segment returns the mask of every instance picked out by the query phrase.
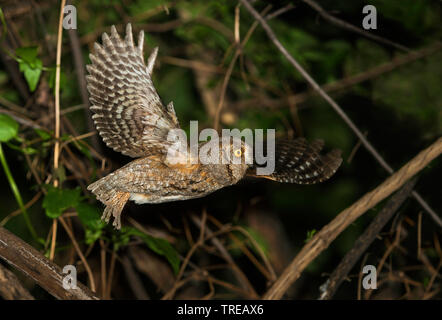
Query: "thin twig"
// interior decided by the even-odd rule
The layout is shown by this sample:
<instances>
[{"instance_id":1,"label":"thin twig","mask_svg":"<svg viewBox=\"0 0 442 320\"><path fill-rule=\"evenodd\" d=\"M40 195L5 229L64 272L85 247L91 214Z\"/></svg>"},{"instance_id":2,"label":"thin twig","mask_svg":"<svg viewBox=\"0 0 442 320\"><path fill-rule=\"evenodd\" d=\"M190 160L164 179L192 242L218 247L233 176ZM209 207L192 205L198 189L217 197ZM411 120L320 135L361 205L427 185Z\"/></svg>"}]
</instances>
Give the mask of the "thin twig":
<instances>
[{"instance_id":1,"label":"thin twig","mask_svg":"<svg viewBox=\"0 0 442 320\"><path fill-rule=\"evenodd\" d=\"M224 103L228 82L229 82L233 69L238 58L241 54L245 46L256 28L258 24L256 20L249 29L246 35L241 43L239 43L239 28L238 31L238 43L236 43L236 49L233 57L230 63L226 73L222 84L221 93L220 99L217 107L214 122L214 129L218 130L220 116ZM265 15L271 8L271 5L268 5L262 12L261 14ZM238 15L236 15L238 20L236 20L239 26L239 6L238 9ZM276 15L272 15L272 17L276 17Z\"/></svg>"},{"instance_id":2,"label":"thin twig","mask_svg":"<svg viewBox=\"0 0 442 320\"><path fill-rule=\"evenodd\" d=\"M21 209L17 209L9 214L4 218L0 221L0 226L5 226L10 219L20 214L21 214ZM29 209L33 204L39 200L42 194L42 192L40 191L36 194L35 194L33 198L27 203L24 206L25 209Z\"/></svg>"},{"instance_id":3,"label":"thin twig","mask_svg":"<svg viewBox=\"0 0 442 320\"><path fill-rule=\"evenodd\" d=\"M396 232L394 241L388 247L386 251L382 257L376 268L376 273L381 274L382 269L387 259L391 254L395 248L399 246L401 239L402 224L403 220L401 220L398 224L396 228ZM363 297L367 300L369 300L373 290L368 289L365 293L365 297ZM422 285L419 282L418 285Z\"/></svg>"},{"instance_id":4,"label":"thin twig","mask_svg":"<svg viewBox=\"0 0 442 320\"><path fill-rule=\"evenodd\" d=\"M53 183L56 188L58 185L57 171L59 166L59 148L60 126L60 70L61 60L62 38L62 30L63 32L62 24L66 0L62 0L61 4L58 28L57 47L56 62L55 85L55 133L54 156L54 172L55 176ZM50 256L50 260L54 260L57 231L57 219L53 219L52 230L52 234Z\"/></svg>"},{"instance_id":5,"label":"thin twig","mask_svg":"<svg viewBox=\"0 0 442 320\"><path fill-rule=\"evenodd\" d=\"M0 109L0 113L9 115L13 118L19 123L25 126L27 126L35 129L46 130L36 122L28 118L20 113L1 108ZM6 105L1 100L0 104Z\"/></svg>"},{"instance_id":6,"label":"thin twig","mask_svg":"<svg viewBox=\"0 0 442 320\"><path fill-rule=\"evenodd\" d=\"M276 279L276 274L273 268L262 249L253 237L243 228L239 226L230 226L224 230L222 229L223 225L217 220L213 217L209 216L210 221L216 225L220 229L219 231L225 232L229 232L229 237L237 244L243 249L248 249L244 245L236 236L231 233L233 231L237 231L241 233L251 241L253 247L257 250L267 269L266 271L258 262L253 260L254 257L248 251L243 251L249 258L253 257L251 260L255 265L267 279L273 283ZM218 232L215 232L211 235L215 234L218 235Z\"/></svg>"},{"instance_id":7,"label":"thin twig","mask_svg":"<svg viewBox=\"0 0 442 320\"><path fill-rule=\"evenodd\" d=\"M223 257L225 259L232 269L241 286L248 291L251 298L256 299L258 296L254 288L248 279L245 275L237 265L227 250L222 244L216 237L212 237L211 242L216 247ZM202 227L202 223L196 215L191 215L191 219L194 223L196 225L201 228ZM206 226L206 232L208 236L211 236L214 232L211 231L209 227Z\"/></svg>"},{"instance_id":8,"label":"thin twig","mask_svg":"<svg viewBox=\"0 0 442 320\"><path fill-rule=\"evenodd\" d=\"M422 250L421 246L422 236L422 212L419 212L418 217L417 237L417 249L418 247L417 254L417 258L419 259L421 258Z\"/></svg>"},{"instance_id":9,"label":"thin twig","mask_svg":"<svg viewBox=\"0 0 442 320\"><path fill-rule=\"evenodd\" d=\"M104 299L106 291L106 246L103 239L101 239L99 240L100 248L100 254L101 274L101 295Z\"/></svg>"},{"instance_id":10,"label":"thin twig","mask_svg":"<svg viewBox=\"0 0 442 320\"><path fill-rule=\"evenodd\" d=\"M54 158L54 170L58 170L59 154L59 148L60 126L60 71L61 59L62 37L62 24L66 0L62 0L61 4L59 22L58 28L57 47L56 63L55 84L55 135ZM53 185L57 184L55 181Z\"/></svg>"},{"instance_id":11,"label":"thin twig","mask_svg":"<svg viewBox=\"0 0 442 320\"><path fill-rule=\"evenodd\" d=\"M362 283L363 271L363 267L366 263L366 261L368 257L368 255L366 254L363 259L361 265L358 277L358 283L357 300L361 300L362 292Z\"/></svg>"},{"instance_id":12,"label":"thin twig","mask_svg":"<svg viewBox=\"0 0 442 320\"><path fill-rule=\"evenodd\" d=\"M138 275L135 271L128 255L124 255L122 258L122 263L124 267L124 270L128 283L132 290L137 300L150 300L150 298L143 286L143 283Z\"/></svg>"},{"instance_id":13,"label":"thin twig","mask_svg":"<svg viewBox=\"0 0 442 320\"><path fill-rule=\"evenodd\" d=\"M60 216L58 219L62 225L69 237L77 253L84 265L86 271L88 275L91 288L91 289L94 293L96 291L94 278L93 275L92 271L77 242L74 235L69 227L64 220L64 218Z\"/></svg>"},{"instance_id":14,"label":"thin twig","mask_svg":"<svg viewBox=\"0 0 442 320\"><path fill-rule=\"evenodd\" d=\"M77 75L77 79L83 106L85 107L85 114L88 131L95 131L95 127L92 120L92 114L89 108L89 100L86 81L85 78L85 66L81 50L80 42L78 38L78 34L76 29L69 29L68 34L73 55L74 62L75 68ZM100 154L103 151L100 142L99 144L98 136L93 136L91 139L92 145Z\"/></svg>"},{"instance_id":15,"label":"thin twig","mask_svg":"<svg viewBox=\"0 0 442 320\"><path fill-rule=\"evenodd\" d=\"M266 19L269 20L281 15L294 8L296 7L293 4L289 3L289 4L285 6L278 9L271 13L266 16Z\"/></svg>"},{"instance_id":16,"label":"thin twig","mask_svg":"<svg viewBox=\"0 0 442 320\"><path fill-rule=\"evenodd\" d=\"M318 4L311 0L301 0L314 9L326 20L338 26L359 34L370 39L389 45L393 47L402 51L408 52L411 50L404 46L382 37L373 34L355 26L347 22L335 17L331 15Z\"/></svg>"},{"instance_id":17,"label":"thin twig","mask_svg":"<svg viewBox=\"0 0 442 320\"><path fill-rule=\"evenodd\" d=\"M200 234L197 242L194 243L194 244L188 252L181 266L177 276L175 282L174 286L163 296L162 300L165 300L172 299L176 291L179 287L179 283L190 260L190 259L198 247L202 246L206 237L204 237L206 225L207 214L205 210L203 210L202 215L202 221L200 229Z\"/></svg>"},{"instance_id":18,"label":"thin twig","mask_svg":"<svg viewBox=\"0 0 442 320\"><path fill-rule=\"evenodd\" d=\"M416 182L416 178L407 183L405 186L392 197L372 221L362 235L357 239L352 248L344 257L332 273L327 281L324 291L321 294L320 299L323 300L331 299L345 278L356 263L374 240L375 240L379 233L399 208L408 197Z\"/></svg>"},{"instance_id":19,"label":"thin twig","mask_svg":"<svg viewBox=\"0 0 442 320\"><path fill-rule=\"evenodd\" d=\"M330 104L330 105L362 142L365 147L387 172L391 175L394 171L393 168L388 164L370 142L365 137L359 129L338 104L331 98L291 55L278 39L275 34L266 21L250 4L247 0L239 0L262 26L270 39L278 49L293 66L305 79L320 96ZM442 220L421 197L416 191L413 191L413 196L421 205L437 224L442 228Z\"/></svg>"},{"instance_id":20,"label":"thin twig","mask_svg":"<svg viewBox=\"0 0 442 320\"><path fill-rule=\"evenodd\" d=\"M109 272L106 284L106 292L104 297L102 298L105 299L111 299L112 285L114 275L115 267L117 257L117 253L114 249L112 252L109 270Z\"/></svg>"},{"instance_id":21,"label":"thin twig","mask_svg":"<svg viewBox=\"0 0 442 320\"><path fill-rule=\"evenodd\" d=\"M413 51L407 54L395 56L390 62L383 63L354 75L351 75L334 82L322 86L322 89L328 93L340 92L346 89L369 80L376 78L397 68L433 54L439 52L442 47L441 42L436 42L429 46L416 51ZM241 109L261 105L267 106L270 108L281 108L286 106L288 101L298 104L305 102L310 98L318 95L318 92L313 90L307 90L307 91L283 97L284 98L275 99L264 97L252 98L244 100L236 104L237 107Z\"/></svg>"}]
</instances>

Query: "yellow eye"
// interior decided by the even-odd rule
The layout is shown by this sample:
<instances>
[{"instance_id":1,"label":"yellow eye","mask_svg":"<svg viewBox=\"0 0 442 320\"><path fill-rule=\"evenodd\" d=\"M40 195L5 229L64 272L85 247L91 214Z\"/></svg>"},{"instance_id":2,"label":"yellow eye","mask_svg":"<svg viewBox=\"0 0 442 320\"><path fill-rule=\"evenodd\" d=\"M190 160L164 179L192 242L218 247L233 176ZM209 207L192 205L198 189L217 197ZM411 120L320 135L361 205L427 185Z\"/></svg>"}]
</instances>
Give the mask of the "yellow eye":
<instances>
[{"instance_id":1,"label":"yellow eye","mask_svg":"<svg viewBox=\"0 0 442 320\"><path fill-rule=\"evenodd\" d=\"M242 153L243 152L239 149L238 149L234 151L234 155L237 157L241 157Z\"/></svg>"}]
</instances>

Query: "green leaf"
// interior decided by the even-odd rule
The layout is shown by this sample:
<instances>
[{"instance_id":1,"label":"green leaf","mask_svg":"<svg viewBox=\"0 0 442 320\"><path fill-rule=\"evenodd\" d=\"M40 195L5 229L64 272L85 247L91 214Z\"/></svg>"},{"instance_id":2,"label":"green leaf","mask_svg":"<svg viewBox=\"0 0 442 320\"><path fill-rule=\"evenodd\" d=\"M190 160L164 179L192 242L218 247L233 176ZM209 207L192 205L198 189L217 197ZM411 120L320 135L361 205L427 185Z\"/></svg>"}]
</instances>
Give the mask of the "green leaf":
<instances>
[{"instance_id":1,"label":"green leaf","mask_svg":"<svg viewBox=\"0 0 442 320\"><path fill-rule=\"evenodd\" d=\"M81 191L80 188L72 189L62 189L56 188L52 186L48 186L48 192L45 196L43 202L43 208L45 208L47 217L55 219L60 216L66 209L77 206L80 200L80 195Z\"/></svg>"},{"instance_id":2,"label":"green leaf","mask_svg":"<svg viewBox=\"0 0 442 320\"><path fill-rule=\"evenodd\" d=\"M7 143L8 146L13 149L28 155L35 154L38 152L37 150L31 147L20 147L15 145L11 143Z\"/></svg>"},{"instance_id":3,"label":"green leaf","mask_svg":"<svg viewBox=\"0 0 442 320\"><path fill-rule=\"evenodd\" d=\"M26 62L30 64L34 63L37 59L38 49L36 46L31 46L33 47L23 47L17 48L15 52L17 56Z\"/></svg>"},{"instance_id":4,"label":"green leaf","mask_svg":"<svg viewBox=\"0 0 442 320\"><path fill-rule=\"evenodd\" d=\"M39 129L35 129L35 131L40 137L43 141L49 140L51 137L50 133L47 132L43 130Z\"/></svg>"},{"instance_id":5,"label":"green leaf","mask_svg":"<svg viewBox=\"0 0 442 320\"><path fill-rule=\"evenodd\" d=\"M38 82L41 74L42 68L42 64L41 60L37 60L35 65L37 66L34 68L29 67L29 65L20 63L20 70L24 72L24 75L29 87L31 92L35 91Z\"/></svg>"},{"instance_id":6,"label":"green leaf","mask_svg":"<svg viewBox=\"0 0 442 320\"><path fill-rule=\"evenodd\" d=\"M314 229L313 230L307 231L307 237L304 242L306 243L310 241L316 233L318 231Z\"/></svg>"},{"instance_id":7,"label":"green leaf","mask_svg":"<svg viewBox=\"0 0 442 320\"><path fill-rule=\"evenodd\" d=\"M155 238L144 233L134 228L128 227L124 227L121 231L127 235L137 236L141 238L151 250L160 255L164 256L168 261L170 263L175 274L177 274L179 270L180 263L179 256L176 250L172 247L170 243L163 239Z\"/></svg>"},{"instance_id":8,"label":"green leaf","mask_svg":"<svg viewBox=\"0 0 442 320\"><path fill-rule=\"evenodd\" d=\"M14 119L9 116L5 114L0 114L0 142L6 142L13 138L17 135L19 126L18 124Z\"/></svg>"},{"instance_id":9,"label":"green leaf","mask_svg":"<svg viewBox=\"0 0 442 320\"><path fill-rule=\"evenodd\" d=\"M84 202L80 202L76 207L77 212L80 220L86 227L92 230L99 230L105 227L106 225L101 219L100 210L95 206Z\"/></svg>"},{"instance_id":10,"label":"green leaf","mask_svg":"<svg viewBox=\"0 0 442 320\"><path fill-rule=\"evenodd\" d=\"M92 244L96 241L101 238L103 231L102 229L91 229L87 228L85 234L85 242L87 245L91 245Z\"/></svg>"},{"instance_id":11,"label":"green leaf","mask_svg":"<svg viewBox=\"0 0 442 320\"><path fill-rule=\"evenodd\" d=\"M255 229L248 226L243 226L243 227L248 233L256 242L256 243L261 249L263 253L267 256L268 256L270 250L269 245L269 244L263 235L261 234L256 230ZM247 239L247 243L255 252L259 254L259 253L256 247Z\"/></svg>"},{"instance_id":12,"label":"green leaf","mask_svg":"<svg viewBox=\"0 0 442 320\"><path fill-rule=\"evenodd\" d=\"M18 58L19 66L20 71L24 73L25 78L32 93L36 89L43 67L42 61L37 57L38 49L37 47L20 47L22 48L17 48L15 52Z\"/></svg>"}]
</instances>

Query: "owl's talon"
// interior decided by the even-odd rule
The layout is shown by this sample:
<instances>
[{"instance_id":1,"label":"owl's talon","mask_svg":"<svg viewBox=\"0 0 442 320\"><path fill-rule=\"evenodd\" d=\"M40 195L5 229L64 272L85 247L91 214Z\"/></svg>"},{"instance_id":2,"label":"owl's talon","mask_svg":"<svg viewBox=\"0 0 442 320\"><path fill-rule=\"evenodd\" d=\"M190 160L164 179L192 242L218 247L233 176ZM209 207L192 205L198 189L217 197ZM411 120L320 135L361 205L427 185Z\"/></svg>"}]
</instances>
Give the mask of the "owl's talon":
<instances>
[{"instance_id":1,"label":"owl's talon","mask_svg":"<svg viewBox=\"0 0 442 320\"><path fill-rule=\"evenodd\" d=\"M114 212L114 218L113 225L117 230L121 229L121 213L118 213Z\"/></svg>"},{"instance_id":2,"label":"owl's talon","mask_svg":"<svg viewBox=\"0 0 442 320\"><path fill-rule=\"evenodd\" d=\"M103 212L101 219L105 221L107 223L109 222L111 214L110 211L110 207L108 206L106 206Z\"/></svg>"}]
</instances>

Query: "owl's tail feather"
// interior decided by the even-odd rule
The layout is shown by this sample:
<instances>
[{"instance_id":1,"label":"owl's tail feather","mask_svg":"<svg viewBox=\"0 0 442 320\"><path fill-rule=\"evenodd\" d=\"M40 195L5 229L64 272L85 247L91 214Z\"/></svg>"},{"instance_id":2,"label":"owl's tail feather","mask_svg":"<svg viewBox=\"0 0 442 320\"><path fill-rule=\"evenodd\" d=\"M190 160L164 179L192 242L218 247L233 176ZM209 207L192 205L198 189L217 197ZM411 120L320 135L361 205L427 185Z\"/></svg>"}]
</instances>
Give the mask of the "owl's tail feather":
<instances>
[{"instance_id":1,"label":"owl's tail feather","mask_svg":"<svg viewBox=\"0 0 442 320\"><path fill-rule=\"evenodd\" d=\"M107 176L87 186L88 190L92 191L96 196L98 200L105 204L105 208L102 215L101 219L108 223L111 217L114 216L113 226L117 229L121 229L121 213L126 203L129 199L131 193L119 191L112 188L107 182Z\"/></svg>"}]
</instances>

